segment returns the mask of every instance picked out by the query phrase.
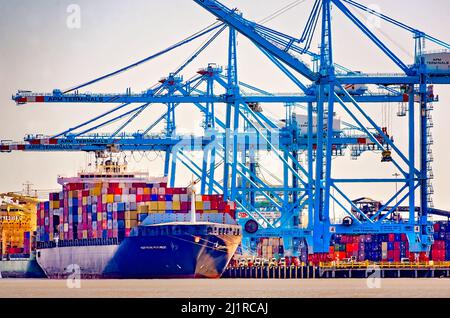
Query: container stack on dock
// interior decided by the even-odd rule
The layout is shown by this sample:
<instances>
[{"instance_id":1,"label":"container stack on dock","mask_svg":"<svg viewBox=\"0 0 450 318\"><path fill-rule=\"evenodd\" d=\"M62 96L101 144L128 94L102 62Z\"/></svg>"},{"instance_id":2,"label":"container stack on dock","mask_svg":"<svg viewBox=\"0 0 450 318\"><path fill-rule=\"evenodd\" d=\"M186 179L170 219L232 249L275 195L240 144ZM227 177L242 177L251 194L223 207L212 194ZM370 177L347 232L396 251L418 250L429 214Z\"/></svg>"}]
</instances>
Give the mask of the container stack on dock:
<instances>
[{"instance_id":1,"label":"container stack on dock","mask_svg":"<svg viewBox=\"0 0 450 318\"><path fill-rule=\"evenodd\" d=\"M191 197L187 188L169 188L166 183L99 182L85 182L81 183L69 183L65 185L62 192L49 194L49 201L38 204L38 221L37 242L51 242L57 238L65 241L91 239L107 239L116 238L120 241L129 236L132 229L149 217L164 221L189 221L189 212L191 208ZM224 201L222 195L197 195L195 205L199 221L209 221L214 222L229 217L234 217L236 207L234 203Z\"/></svg>"},{"instance_id":2,"label":"container stack on dock","mask_svg":"<svg viewBox=\"0 0 450 318\"><path fill-rule=\"evenodd\" d=\"M438 222L434 224L434 243L431 249L430 258L435 261L443 261L450 260L450 222Z\"/></svg>"},{"instance_id":3,"label":"container stack on dock","mask_svg":"<svg viewBox=\"0 0 450 318\"><path fill-rule=\"evenodd\" d=\"M400 262L402 258L410 258L409 247L408 241L406 235L402 234L369 234L367 235L335 235L330 246L330 258L335 261L352 258L358 261L364 261L366 260L380 262L378 261L391 262Z\"/></svg>"},{"instance_id":4,"label":"container stack on dock","mask_svg":"<svg viewBox=\"0 0 450 318\"><path fill-rule=\"evenodd\" d=\"M402 258L408 258L411 262L420 261L434 261L439 262L446 261L450 261L450 222L439 221L434 223L434 241L429 254L425 253L420 253L417 255L409 252L409 243L406 234L378 234L352 235L336 234L332 236L329 253L320 253L304 255L304 250L299 247L293 247L299 251L299 257L303 263L317 264L321 262L326 262L350 260L361 262L365 261L378 262L401 262ZM284 247L282 238L277 238L260 238L257 247L257 256L267 259L276 258L278 259L284 256Z\"/></svg>"},{"instance_id":5,"label":"container stack on dock","mask_svg":"<svg viewBox=\"0 0 450 318\"><path fill-rule=\"evenodd\" d=\"M270 238L260 238L257 248L257 253L259 258L260 257L268 259L277 258L277 259L283 256L284 256L284 248L283 239L278 237L274 237Z\"/></svg>"}]
</instances>

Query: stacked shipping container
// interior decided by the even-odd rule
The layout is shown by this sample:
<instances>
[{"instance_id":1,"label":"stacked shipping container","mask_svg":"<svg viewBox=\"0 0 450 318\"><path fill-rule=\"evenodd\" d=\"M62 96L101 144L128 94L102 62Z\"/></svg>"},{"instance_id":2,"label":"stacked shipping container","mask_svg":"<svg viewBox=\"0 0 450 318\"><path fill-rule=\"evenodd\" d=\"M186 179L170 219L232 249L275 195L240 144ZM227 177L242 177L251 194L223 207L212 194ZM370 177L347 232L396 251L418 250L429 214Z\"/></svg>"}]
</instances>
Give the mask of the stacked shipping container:
<instances>
[{"instance_id":1,"label":"stacked shipping container","mask_svg":"<svg viewBox=\"0 0 450 318\"><path fill-rule=\"evenodd\" d=\"M410 258L408 241L406 235L402 234L372 234L368 235L335 235L330 246L330 258L333 260L342 260L348 258L352 258L358 261L363 261L367 260L372 261L400 262L402 258Z\"/></svg>"},{"instance_id":2,"label":"stacked shipping container","mask_svg":"<svg viewBox=\"0 0 450 318\"><path fill-rule=\"evenodd\" d=\"M176 214L181 216L177 220L188 221L188 213L191 207L191 196L186 188L168 188L166 183L93 182L69 183L65 185L63 191L59 193L50 193L49 201L38 204L37 239L40 242L54 241L57 236L59 240L103 239L116 238L120 240L130 235L131 230L142 222L149 216L165 214ZM225 202L222 195L196 195L196 212L205 216L200 219L207 221L214 216L229 214L233 219L236 207L234 203Z\"/></svg>"},{"instance_id":3,"label":"stacked shipping container","mask_svg":"<svg viewBox=\"0 0 450 318\"><path fill-rule=\"evenodd\" d=\"M436 261L441 261L450 260L450 222L439 222L434 224L434 243L431 249L430 258Z\"/></svg>"},{"instance_id":4,"label":"stacked shipping container","mask_svg":"<svg viewBox=\"0 0 450 318\"><path fill-rule=\"evenodd\" d=\"M283 256L284 256L284 249L283 238L274 237L272 238L260 238L257 248L257 252L258 256L263 258L270 259L274 257L278 259L279 258Z\"/></svg>"},{"instance_id":5,"label":"stacked shipping container","mask_svg":"<svg viewBox=\"0 0 450 318\"><path fill-rule=\"evenodd\" d=\"M341 261L345 259L354 259L358 261L387 262L400 262L402 258L408 258L412 261L416 261L416 255L409 252L409 244L406 234L369 234L365 235L333 235L328 253L308 255L308 262L313 263L336 261ZM424 253L418 253L419 261L450 261L450 222L441 222L434 223L434 243L428 256ZM283 242L281 238L260 238L257 247L257 256L269 259L273 257L279 258L284 256ZM306 262L303 256L301 261ZM300 253L302 257L304 253Z\"/></svg>"}]
</instances>

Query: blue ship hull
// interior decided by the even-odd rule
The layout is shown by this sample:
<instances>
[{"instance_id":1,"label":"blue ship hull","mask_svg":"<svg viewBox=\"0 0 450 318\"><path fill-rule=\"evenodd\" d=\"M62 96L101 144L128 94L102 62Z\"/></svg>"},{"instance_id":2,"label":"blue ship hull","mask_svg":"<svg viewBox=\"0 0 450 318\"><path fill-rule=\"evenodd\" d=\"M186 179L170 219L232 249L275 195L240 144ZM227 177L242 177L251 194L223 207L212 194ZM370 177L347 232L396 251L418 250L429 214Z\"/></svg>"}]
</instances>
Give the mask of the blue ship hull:
<instances>
[{"instance_id":1,"label":"blue ship hull","mask_svg":"<svg viewBox=\"0 0 450 318\"><path fill-rule=\"evenodd\" d=\"M204 224L178 223L176 224L164 224L138 227L134 235L126 238L119 245L77 246L54 247L39 250L37 260L48 276L52 278L64 278L74 274L67 270L76 268L81 278L219 278L230 261L242 239L239 226L213 223Z\"/></svg>"}]
</instances>

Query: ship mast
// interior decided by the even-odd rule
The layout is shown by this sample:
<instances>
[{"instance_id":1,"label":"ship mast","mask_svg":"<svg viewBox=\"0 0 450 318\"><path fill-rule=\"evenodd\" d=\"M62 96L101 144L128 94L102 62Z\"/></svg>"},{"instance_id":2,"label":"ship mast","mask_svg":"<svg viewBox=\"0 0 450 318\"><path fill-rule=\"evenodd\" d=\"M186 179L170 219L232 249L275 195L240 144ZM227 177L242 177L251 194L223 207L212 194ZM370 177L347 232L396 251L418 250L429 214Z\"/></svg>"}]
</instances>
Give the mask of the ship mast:
<instances>
[{"instance_id":1,"label":"ship mast","mask_svg":"<svg viewBox=\"0 0 450 318\"><path fill-rule=\"evenodd\" d=\"M196 200L196 196L195 185L196 185L198 181L196 181L192 180L189 186L191 197L191 202L190 217L190 221L191 223L195 223L197 222L196 217L196 208L195 204Z\"/></svg>"}]
</instances>

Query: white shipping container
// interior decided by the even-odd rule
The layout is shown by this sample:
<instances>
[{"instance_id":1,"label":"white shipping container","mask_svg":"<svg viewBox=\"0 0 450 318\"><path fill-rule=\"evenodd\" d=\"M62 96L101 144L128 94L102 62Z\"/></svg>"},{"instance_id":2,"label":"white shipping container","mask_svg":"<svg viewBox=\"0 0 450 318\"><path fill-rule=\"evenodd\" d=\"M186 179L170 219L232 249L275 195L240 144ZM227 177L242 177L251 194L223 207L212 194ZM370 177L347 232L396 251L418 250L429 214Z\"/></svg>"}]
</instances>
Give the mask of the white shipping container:
<instances>
[{"instance_id":1,"label":"white shipping container","mask_svg":"<svg viewBox=\"0 0 450 318\"><path fill-rule=\"evenodd\" d=\"M64 223L64 232L67 233L69 228L69 224L68 223Z\"/></svg>"},{"instance_id":2,"label":"white shipping container","mask_svg":"<svg viewBox=\"0 0 450 318\"><path fill-rule=\"evenodd\" d=\"M297 122L300 129L300 134L305 136L308 132L308 116L306 115L301 114L297 114L296 117ZM341 119L335 117L333 120L333 130L336 131L340 131L341 129ZM317 116L314 115L313 118L313 125L312 123L313 134L316 134L317 130ZM324 123L324 129L326 129L327 125L327 120L325 120Z\"/></svg>"},{"instance_id":3,"label":"white shipping container","mask_svg":"<svg viewBox=\"0 0 450 318\"><path fill-rule=\"evenodd\" d=\"M97 205L92 205L92 213L97 213Z\"/></svg>"},{"instance_id":4,"label":"white shipping container","mask_svg":"<svg viewBox=\"0 0 450 318\"><path fill-rule=\"evenodd\" d=\"M113 204L112 203L108 203L106 207L107 208L107 212L112 212L113 210Z\"/></svg>"},{"instance_id":5,"label":"white shipping container","mask_svg":"<svg viewBox=\"0 0 450 318\"><path fill-rule=\"evenodd\" d=\"M188 195L186 194L180 194L180 201L182 202L186 202L190 201L188 199Z\"/></svg>"},{"instance_id":6,"label":"white shipping container","mask_svg":"<svg viewBox=\"0 0 450 318\"><path fill-rule=\"evenodd\" d=\"M172 201L166 201L166 210L172 210L173 208L173 206Z\"/></svg>"}]
</instances>

